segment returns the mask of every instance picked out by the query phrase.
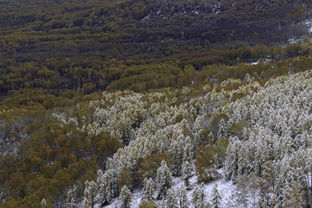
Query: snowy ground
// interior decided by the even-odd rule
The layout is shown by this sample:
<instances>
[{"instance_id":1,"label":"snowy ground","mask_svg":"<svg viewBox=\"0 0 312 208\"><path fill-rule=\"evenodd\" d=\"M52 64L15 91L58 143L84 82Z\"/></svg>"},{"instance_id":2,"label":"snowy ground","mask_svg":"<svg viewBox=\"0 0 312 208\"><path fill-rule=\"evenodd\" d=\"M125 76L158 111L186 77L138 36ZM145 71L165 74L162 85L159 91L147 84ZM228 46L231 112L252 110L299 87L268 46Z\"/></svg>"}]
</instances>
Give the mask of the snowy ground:
<instances>
[{"instance_id":1,"label":"snowy ground","mask_svg":"<svg viewBox=\"0 0 312 208\"><path fill-rule=\"evenodd\" d=\"M233 198L233 193L235 192L236 186L230 181L224 179L224 177L213 182L204 185L205 194L207 203L209 201L210 201L212 191L215 185L217 185L219 193L222 198L222 207L229 207L229 204L232 204ZM142 192L141 190L137 190L133 192L132 197L132 208L138 208L141 201ZM188 192L188 196L190 203L191 201L193 192L197 184L197 178L198 177L194 176L190 179L190 185L192 189ZM184 183L181 177L176 177L174 178L173 179L173 188L177 190L181 187ZM105 207L108 208L118 208L120 204L120 202L118 198L117 198L109 205ZM161 200L156 202L160 205L161 204ZM189 208L193 208L192 204ZM95 208L99 208L99 206L95 206Z\"/></svg>"}]
</instances>

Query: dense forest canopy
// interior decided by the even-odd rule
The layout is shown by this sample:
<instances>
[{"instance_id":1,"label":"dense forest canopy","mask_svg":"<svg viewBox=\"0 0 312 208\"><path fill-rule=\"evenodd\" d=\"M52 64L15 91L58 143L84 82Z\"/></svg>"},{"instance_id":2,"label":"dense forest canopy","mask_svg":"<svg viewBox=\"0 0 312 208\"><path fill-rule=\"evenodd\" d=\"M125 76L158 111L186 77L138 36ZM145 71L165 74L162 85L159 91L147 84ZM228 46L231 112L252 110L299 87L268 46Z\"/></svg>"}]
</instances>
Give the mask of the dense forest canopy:
<instances>
[{"instance_id":1,"label":"dense forest canopy","mask_svg":"<svg viewBox=\"0 0 312 208\"><path fill-rule=\"evenodd\" d=\"M127 66L163 63L174 64L179 64L180 72L188 64L194 65L195 70L201 70L205 64L234 64L255 61L268 55L281 57L275 48L256 49L240 48L262 44L273 44L277 46L286 43L290 38L299 37L308 34L306 25L301 22L310 17L311 7L310 1L234 1L230 0L214 1L187 0L169 1L140 0L132 1L128 0L112 1L105 0L63 1L48 0L44 1L7 1L1 0L0 15L0 94L6 94L10 91L25 88L42 88L49 89L51 93L58 93L61 89L78 90L83 89L83 93L90 93L99 89L104 90L112 83L124 76L128 77L132 73L120 74ZM158 84L157 87L174 86L166 81L165 84ZM131 72L136 74L140 72Z\"/></svg>"}]
</instances>

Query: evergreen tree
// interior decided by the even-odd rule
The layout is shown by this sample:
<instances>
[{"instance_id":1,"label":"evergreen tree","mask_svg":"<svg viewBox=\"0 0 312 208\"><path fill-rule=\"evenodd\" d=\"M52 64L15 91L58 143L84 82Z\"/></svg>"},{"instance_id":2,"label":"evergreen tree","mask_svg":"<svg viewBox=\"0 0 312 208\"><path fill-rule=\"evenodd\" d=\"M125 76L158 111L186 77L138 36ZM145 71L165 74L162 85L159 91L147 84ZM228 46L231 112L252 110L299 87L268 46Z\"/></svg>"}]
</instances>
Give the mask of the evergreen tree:
<instances>
[{"instance_id":1,"label":"evergreen tree","mask_svg":"<svg viewBox=\"0 0 312 208\"><path fill-rule=\"evenodd\" d=\"M119 195L118 178L120 178L120 171L118 170L114 170L118 168L114 168L109 172L108 173L108 179L110 183L110 189L111 197L117 197Z\"/></svg>"},{"instance_id":2,"label":"evergreen tree","mask_svg":"<svg viewBox=\"0 0 312 208\"><path fill-rule=\"evenodd\" d=\"M191 162L193 159L193 150L191 138L188 136L185 141L185 145L183 153L183 162L187 161L191 163Z\"/></svg>"},{"instance_id":3,"label":"evergreen tree","mask_svg":"<svg viewBox=\"0 0 312 208\"><path fill-rule=\"evenodd\" d=\"M215 143L216 140L215 137L214 133L211 131L208 136L208 142L210 145L214 143Z\"/></svg>"},{"instance_id":4,"label":"evergreen tree","mask_svg":"<svg viewBox=\"0 0 312 208\"><path fill-rule=\"evenodd\" d=\"M189 189L189 180L192 175L193 168L189 161L185 161L182 166L182 177L184 181L187 188Z\"/></svg>"},{"instance_id":5,"label":"evergreen tree","mask_svg":"<svg viewBox=\"0 0 312 208\"><path fill-rule=\"evenodd\" d=\"M97 182L98 184L98 202L102 205L109 204L111 201L112 196L111 185L111 178L109 173L107 172L103 173L105 174L98 174Z\"/></svg>"},{"instance_id":6,"label":"evergreen tree","mask_svg":"<svg viewBox=\"0 0 312 208\"><path fill-rule=\"evenodd\" d=\"M217 135L217 139L226 138L228 137L228 130L226 122L225 123L224 119L220 119L222 120L220 121L218 130Z\"/></svg>"},{"instance_id":7,"label":"evergreen tree","mask_svg":"<svg viewBox=\"0 0 312 208\"><path fill-rule=\"evenodd\" d=\"M174 140L171 146L170 151L173 157L172 159L173 163L172 165L173 175L178 176L182 175L181 174L181 169L183 161L183 138L184 137L180 136L175 140Z\"/></svg>"},{"instance_id":8,"label":"evergreen tree","mask_svg":"<svg viewBox=\"0 0 312 208\"><path fill-rule=\"evenodd\" d=\"M96 183L94 181L88 182L90 181L86 181L85 184L84 197L83 204L83 208L93 208L94 204L94 200L96 193Z\"/></svg>"},{"instance_id":9,"label":"evergreen tree","mask_svg":"<svg viewBox=\"0 0 312 208\"><path fill-rule=\"evenodd\" d=\"M200 135L197 131L194 135L193 146L193 150L191 151L195 152L198 147L201 143L201 140Z\"/></svg>"},{"instance_id":10,"label":"evergreen tree","mask_svg":"<svg viewBox=\"0 0 312 208\"><path fill-rule=\"evenodd\" d=\"M247 82L251 82L253 80L250 75L249 73L246 73L244 77L244 81Z\"/></svg>"},{"instance_id":11,"label":"evergreen tree","mask_svg":"<svg viewBox=\"0 0 312 208\"><path fill-rule=\"evenodd\" d=\"M179 194L178 198L179 208L189 208L190 205L187 197L187 191L185 186L183 184L181 188L180 186Z\"/></svg>"},{"instance_id":12,"label":"evergreen tree","mask_svg":"<svg viewBox=\"0 0 312 208\"><path fill-rule=\"evenodd\" d=\"M178 206L178 202L177 195L174 189L171 188L167 190L167 192L165 202L165 207L168 208L179 208Z\"/></svg>"},{"instance_id":13,"label":"evergreen tree","mask_svg":"<svg viewBox=\"0 0 312 208\"><path fill-rule=\"evenodd\" d=\"M269 206L267 202L267 199L265 194L261 192L259 198L257 207L262 208L267 208Z\"/></svg>"},{"instance_id":14,"label":"evergreen tree","mask_svg":"<svg viewBox=\"0 0 312 208\"><path fill-rule=\"evenodd\" d=\"M203 184L202 184L198 186L197 186L193 193L192 198L192 202L195 208L204 208L205 206L205 197L203 188Z\"/></svg>"},{"instance_id":15,"label":"evergreen tree","mask_svg":"<svg viewBox=\"0 0 312 208\"><path fill-rule=\"evenodd\" d=\"M160 166L157 171L157 175L156 180L157 178L158 197L156 198L161 199L166 196L166 193L169 188L171 188L172 184L172 177L171 172L167 165L165 161L164 160L161 162L161 166Z\"/></svg>"},{"instance_id":16,"label":"evergreen tree","mask_svg":"<svg viewBox=\"0 0 312 208\"><path fill-rule=\"evenodd\" d=\"M43 198L41 202L41 208L46 208L47 206L47 202L45 198Z\"/></svg>"},{"instance_id":17,"label":"evergreen tree","mask_svg":"<svg viewBox=\"0 0 312 208\"><path fill-rule=\"evenodd\" d=\"M236 190L235 195L235 205L242 208L248 208L248 200L247 202L245 192L239 189L240 190Z\"/></svg>"},{"instance_id":18,"label":"evergreen tree","mask_svg":"<svg viewBox=\"0 0 312 208\"><path fill-rule=\"evenodd\" d=\"M237 179L238 171L238 151L240 147L241 149L241 144L237 137L234 137L232 141L230 143L227 150L225 164L225 176L229 179L235 180Z\"/></svg>"},{"instance_id":19,"label":"evergreen tree","mask_svg":"<svg viewBox=\"0 0 312 208\"><path fill-rule=\"evenodd\" d=\"M212 208L221 208L221 197L218 190L217 184L216 184L213 189L212 194L212 198L211 202Z\"/></svg>"},{"instance_id":20,"label":"evergreen tree","mask_svg":"<svg viewBox=\"0 0 312 208\"><path fill-rule=\"evenodd\" d=\"M121 203L120 208L130 208L131 206L131 192L128 188L127 186L123 186L123 188L121 190L120 197Z\"/></svg>"},{"instance_id":21,"label":"evergreen tree","mask_svg":"<svg viewBox=\"0 0 312 208\"><path fill-rule=\"evenodd\" d=\"M146 201L150 201L154 200L154 196L155 186L154 182L152 178L149 179L145 178L144 180L143 191L142 200Z\"/></svg>"},{"instance_id":22,"label":"evergreen tree","mask_svg":"<svg viewBox=\"0 0 312 208\"><path fill-rule=\"evenodd\" d=\"M245 174L246 169L246 165L248 162L249 154L248 156L248 151L246 147L242 147L237 150L238 152L237 151L238 156L237 167L238 167L237 170L237 178L239 178Z\"/></svg>"},{"instance_id":23,"label":"evergreen tree","mask_svg":"<svg viewBox=\"0 0 312 208\"><path fill-rule=\"evenodd\" d=\"M71 188L67 191L66 198L66 207L71 208L75 208L77 207L76 200L76 188L75 186Z\"/></svg>"}]
</instances>

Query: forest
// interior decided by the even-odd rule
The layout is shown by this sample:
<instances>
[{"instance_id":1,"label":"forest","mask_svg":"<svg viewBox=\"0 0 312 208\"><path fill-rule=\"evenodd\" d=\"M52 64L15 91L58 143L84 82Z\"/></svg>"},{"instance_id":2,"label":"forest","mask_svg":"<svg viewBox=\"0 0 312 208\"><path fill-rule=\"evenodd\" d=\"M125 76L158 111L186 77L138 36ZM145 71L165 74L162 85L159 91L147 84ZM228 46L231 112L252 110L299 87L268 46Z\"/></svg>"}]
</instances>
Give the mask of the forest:
<instances>
[{"instance_id":1,"label":"forest","mask_svg":"<svg viewBox=\"0 0 312 208\"><path fill-rule=\"evenodd\" d=\"M310 52L295 46L281 53L279 46L287 44L290 38L308 35L307 26L302 22L310 17L311 5L310 0L292 1L288 0L252 1L243 0L237 1L231 0L213 1L209 2L198 0L157 1L153 0L121 0L115 1L101 0L67 0L63 1L51 0L14 1L0 0L0 93L2 97L13 91L21 89L45 89L55 96L65 92L69 94L89 94L96 91L110 89L122 89L141 90L180 86L177 82L173 81L172 74L183 72L185 65L192 64L196 71L200 71L207 65L236 65L243 62L252 62L260 59L273 58L278 60L305 54ZM150 78L154 73L161 74L151 86L146 87L144 83L137 86L130 86L134 75L141 83ZM159 63L171 64L169 69L165 66ZM119 88L120 82L126 83Z\"/></svg>"},{"instance_id":2,"label":"forest","mask_svg":"<svg viewBox=\"0 0 312 208\"><path fill-rule=\"evenodd\" d=\"M308 0L267 0L263 1L247 0L156 0L40 0L22 1L0 0L0 208L7 208L237 208L312 208L312 202L312 35L306 22L311 18L312 3ZM299 40L290 44L290 39Z\"/></svg>"}]
</instances>

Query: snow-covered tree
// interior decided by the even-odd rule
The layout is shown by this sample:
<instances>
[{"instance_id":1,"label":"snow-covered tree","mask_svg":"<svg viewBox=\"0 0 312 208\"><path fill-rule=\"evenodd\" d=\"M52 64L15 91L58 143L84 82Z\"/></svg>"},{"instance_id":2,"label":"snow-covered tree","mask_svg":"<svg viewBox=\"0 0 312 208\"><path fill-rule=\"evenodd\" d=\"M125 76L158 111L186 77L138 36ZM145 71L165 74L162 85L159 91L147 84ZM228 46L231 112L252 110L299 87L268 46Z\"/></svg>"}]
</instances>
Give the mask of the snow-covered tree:
<instances>
[{"instance_id":1,"label":"snow-covered tree","mask_svg":"<svg viewBox=\"0 0 312 208\"><path fill-rule=\"evenodd\" d=\"M4 192L2 187L0 185L0 203L3 203L4 201Z\"/></svg>"},{"instance_id":2,"label":"snow-covered tree","mask_svg":"<svg viewBox=\"0 0 312 208\"><path fill-rule=\"evenodd\" d=\"M173 141L171 146L170 151L173 157L172 159L173 161L172 167L173 175L178 176L182 175L181 174L181 170L183 161L183 146L184 148L183 141L184 143L183 139L185 139L181 136L180 136L175 140Z\"/></svg>"},{"instance_id":3,"label":"snow-covered tree","mask_svg":"<svg viewBox=\"0 0 312 208\"><path fill-rule=\"evenodd\" d=\"M173 189L171 188L167 190L165 201L165 208L179 208L178 203L178 197L176 191Z\"/></svg>"},{"instance_id":4,"label":"snow-covered tree","mask_svg":"<svg viewBox=\"0 0 312 208\"><path fill-rule=\"evenodd\" d=\"M172 184L172 177L171 172L167 165L165 161L164 160L161 162L161 166L158 168L157 173L156 182L157 180L158 195L157 199L161 199L166 196L166 194L167 190L171 188Z\"/></svg>"},{"instance_id":5,"label":"snow-covered tree","mask_svg":"<svg viewBox=\"0 0 312 208\"><path fill-rule=\"evenodd\" d=\"M146 177L144 180L143 190L142 197L143 202L144 201L150 201L154 200L155 184L152 178L147 179Z\"/></svg>"},{"instance_id":6,"label":"snow-covered tree","mask_svg":"<svg viewBox=\"0 0 312 208\"><path fill-rule=\"evenodd\" d=\"M185 143L183 154L183 159L184 163L186 161L191 162L193 158L193 150L191 138L188 136L187 138L186 136Z\"/></svg>"},{"instance_id":7,"label":"snow-covered tree","mask_svg":"<svg viewBox=\"0 0 312 208\"><path fill-rule=\"evenodd\" d=\"M193 168L189 161L185 161L182 166L182 177L184 181L187 188L189 188L189 180L191 177L193 172Z\"/></svg>"},{"instance_id":8,"label":"snow-covered tree","mask_svg":"<svg viewBox=\"0 0 312 208\"><path fill-rule=\"evenodd\" d=\"M120 174L121 172L119 168L123 166L118 167L117 165L116 167L111 169L110 171L106 171L108 174L108 179L110 183L110 187L111 197L117 197L119 194L119 190L118 181L120 177ZM107 196L108 198L109 200L109 196Z\"/></svg>"},{"instance_id":9,"label":"snow-covered tree","mask_svg":"<svg viewBox=\"0 0 312 208\"><path fill-rule=\"evenodd\" d=\"M47 206L47 202L45 198L44 197L41 201L41 208L46 208Z\"/></svg>"},{"instance_id":10,"label":"snow-covered tree","mask_svg":"<svg viewBox=\"0 0 312 208\"><path fill-rule=\"evenodd\" d=\"M238 171L238 151L240 147L240 141L236 138L238 137L233 137L235 138L231 138L231 141L228 147L226 155L225 168L225 175L228 179L232 179L233 180L237 179Z\"/></svg>"},{"instance_id":11,"label":"snow-covered tree","mask_svg":"<svg viewBox=\"0 0 312 208\"><path fill-rule=\"evenodd\" d=\"M183 160L193 162L188 159L181 159L181 150L184 155L191 155L197 145L197 131L204 144L215 143L214 139L229 134L237 137L228 138L230 143L228 147L224 164L225 176L238 183L246 175L254 174L260 179L260 198L264 205L269 207L280 206L288 184L300 184L304 203L312 206L311 175L311 163L308 157L298 160L298 152L308 153L311 149L311 137L312 133L311 124L312 112L311 114L312 80L311 71L309 71L270 79L263 85L254 80L241 86L240 80L226 80L219 84L214 84L214 90L195 97L187 96L180 99L181 90L151 93L118 92L114 93L104 92L100 99L91 101L89 105L91 115L86 115L86 119L75 118L75 113L55 115L60 122L60 126L73 125L79 130L90 135L98 135L103 132L108 132L119 139L127 141L128 145L122 148L110 159L106 166L106 172L111 172L108 184L110 197L116 197L119 193L118 183L122 169L134 167L139 158L144 158L159 152L170 152L173 157L173 175L181 175ZM227 116L226 122L220 121L217 129L213 128L214 135L209 133L211 120L208 115L214 115L220 113ZM189 135L191 142L186 142L183 136L182 145L173 146L179 135ZM273 168L271 174L265 169L268 162L272 163ZM233 124L241 124L239 129L227 131L228 126L232 128ZM242 99L235 99L235 95L246 96ZM160 191L159 181L156 177L157 186ZM207 134L211 135L212 139L207 139ZM234 84L240 87L228 87ZM233 98L231 102L227 102L231 96ZM223 166L223 160L217 166ZM183 158L192 158L187 156Z\"/></svg>"},{"instance_id":12,"label":"snow-covered tree","mask_svg":"<svg viewBox=\"0 0 312 208\"><path fill-rule=\"evenodd\" d=\"M205 197L204 193L203 184L201 184L197 186L194 191L192 197L192 202L195 208L205 208Z\"/></svg>"},{"instance_id":13,"label":"snow-covered tree","mask_svg":"<svg viewBox=\"0 0 312 208\"><path fill-rule=\"evenodd\" d=\"M71 208L75 208L77 207L76 198L76 186L74 186L70 188L69 189L66 194L66 207Z\"/></svg>"},{"instance_id":14,"label":"snow-covered tree","mask_svg":"<svg viewBox=\"0 0 312 208\"><path fill-rule=\"evenodd\" d=\"M189 208L190 206L189 201L187 195L187 191L186 186L182 185L179 189L178 200L178 204L179 206L177 207L182 208Z\"/></svg>"},{"instance_id":15,"label":"snow-covered tree","mask_svg":"<svg viewBox=\"0 0 312 208\"><path fill-rule=\"evenodd\" d=\"M212 208L221 208L221 200L222 200L218 190L218 188L217 184L213 187L212 194L211 203L210 203Z\"/></svg>"},{"instance_id":16,"label":"snow-covered tree","mask_svg":"<svg viewBox=\"0 0 312 208\"><path fill-rule=\"evenodd\" d=\"M102 171L98 171L97 181L98 189L98 200L97 200L100 204L104 205L105 204L109 204L111 201L112 196L111 183L111 177L109 172L107 172L103 173Z\"/></svg>"},{"instance_id":17,"label":"snow-covered tree","mask_svg":"<svg viewBox=\"0 0 312 208\"><path fill-rule=\"evenodd\" d=\"M93 208L95 201L94 199L96 195L96 191L97 187L95 182L93 181L86 181L85 184L84 195L83 204L83 208Z\"/></svg>"},{"instance_id":18,"label":"snow-covered tree","mask_svg":"<svg viewBox=\"0 0 312 208\"><path fill-rule=\"evenodd\" d=\"M234 200L234 204L238 207L243 208L248 208L248 203L247 198L245 194L245 192L243 192L243 191L239 189L240 190L236 190L235 193L234 198L235 196Z\"/></svg>"},{"instance_id":19,"label":"snow-covered tree","mask_svg":"<svg viewBox=\"0 0 312 208\"><path fill-rule=\"evenodd\" d=\"M120 208L130 208L131 206L131 192L128 188L127 186L123 186L122 190L121 188L120 198L121 204L120 203Z\"/></svg>"},{"instance_id":20,"label":"snow-covered tree","mask_svg":"<svg viewBox=\"0 0 312 208\"><path fill-rule=\"evenodd\" d=\"M228 137L228 128L226 123L224 119L222 118L219 124L218 129L217 135L217 139L226 138Z\"/></svg>"},{"instance_id":21,"label":"snow-covered tree","mask_svg":"<svg viewBox=\"0 0 312 208\"><path fill-rule=\"evenodd\" d=\"M247 82L248 82L252 81L252 79L249 73L246 73L244 77L244 81Z\"/></svg>"}]
</instances>

